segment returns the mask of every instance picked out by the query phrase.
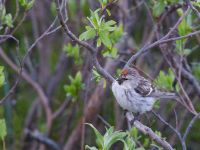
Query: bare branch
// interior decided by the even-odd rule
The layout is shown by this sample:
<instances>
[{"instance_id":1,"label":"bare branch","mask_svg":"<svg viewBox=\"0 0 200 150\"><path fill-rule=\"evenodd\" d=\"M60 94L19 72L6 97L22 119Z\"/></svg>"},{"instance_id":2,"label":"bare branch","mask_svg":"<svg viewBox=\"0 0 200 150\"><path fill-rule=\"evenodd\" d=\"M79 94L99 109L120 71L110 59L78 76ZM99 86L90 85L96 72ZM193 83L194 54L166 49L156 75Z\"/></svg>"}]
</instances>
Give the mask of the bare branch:
<instances>
[{"instance_id":1,"label":"bare branch","mask_svg":"<svg viewBox=\"0 0 200 150\"><path fill-rule=\"evenodd\" d=\"M115 79L104 69L102 67L99 63L99 62L96 55L97 55L97 49L93 47L89 44L86 42L80 40L72 33L68 27L68 26L64 21L64 19L61 13L61 9L59 4L59 0L56 0L57 8L58 17L60 21L60 23L62 26L67 35L78 44L81 46L82 46L88 50L93 56L93 61L96 68L98 72L99 73L108 81L112 83Z\"/></svg>"},{"instance_id":2,"label":"bare branch","mask_svg":"<svg viewBox=\"0 0 200 150\"><path fill-rule=\"evenodd\" d=\"M153 111L152 111L155 116L162 122L166 125L173 131L175 132L179 139L181 143L183 150L186 150L186 146L185 141L182 137L180 132L170 124L163 119L160 115Z\"/></svg>"},{"instance_id":3,"label":"bare branch","mask_svg":"<svg viewBox=\"0 0 200 150\"><path fill-rule=\"evenodd\" d=\"M190 0L186 0L186 1L191 9L195 12L199 19L200 19L200 14L198 10L194 7Z\"/></svg>"},{"instance_id":4,"label":"bare branch","mask_svg":"<svg viewBox=\"0 0 200 150\"><path fill-rule=\"evenodd\" d=\"M48 102L48 99L40 85L31 78L27 73L23 71L18 71L20 70L8 57L0 47L0 56L9 66L10 67L16 72L33 87L38 94L40 98L41 102L41 103L43 106L46 114L47 120L47 125L49 130L50 130L52 122L52 114L51 109Z\"/></svg>"},{"instance_id":5,"label":"bare branch","mask_svg":"<svg viewBox=\"0 0 200 150\"><path fill-rule=\"evenodd\" d=\"M66 99L59 109L55 112L54 113L52 118L54 119L61 115L67 107L69 107L71 101L72 100Z\"/></svg>"},{"instance_id":6,"label":"bare branch","mask_svg":"<svg viewBox=\"0 0 200 150\"><path fill-rule=\"evenodd\" d=\"M185 141L187 137L187 136L191 129L194 123L198 118L199 120L200 114L199 112L198 114L194 116L192 120L190 122L183 136L183 140Z\"/></svg>"},{"instance_id":7,"label":"bare branch","mask_svg":"<svg viewBox=\"0 0 200 150\"><path fill-rule=\"evenodd\" d=\"M169 150L173 150L173 147L164 139L153 132L152 129L144 125L140 122L137 120L135 121L134 122L134 126L140 131L144 134L147 135L153 140L164 148L164 149ZM126 117L129 123L130 122L133 120L134 120L134 115L133 117L132 113L128 112L126 113Z\"/></svg>"},{"instance_id":8,"label":"bare branch","mask_svg":"<svg viewBox=\"0 0 200 150\"><path fill-rule=\"evenodd\" d=\"M170 30L166 35L159 40L158 40L155 42L151 44L147 44L143 47L134 55L130 58L125 66L126 67L131 65L131 63L135 61L137 57L138 57L143 53L150 49L151 48L152 48L160 44L165 43L170 41L174 41L174 39L172 40L173 39L169 40L168 38L168 41L163 41L166 40L167 40L168 37L173 33L184 18L188 13L189 12L189 8L188 7L184 14L180 17L176 23Z\"/></svg>"},{"instance_id":9,"label":"bare branch","mask_svg":"<svg viewBox=\"0 0 200 150\"><path fill-rule=\"evenodd\" d=\"M37 130L33 131L33 132L28 129L25 129L25 134L29 136L35 140L36 140L41 143L47 146L49 149L54 150L61 150L61 149L57 143L51 139L50 139L46 136L45 136L38 131Z\"/></svg>"}]
</instances>

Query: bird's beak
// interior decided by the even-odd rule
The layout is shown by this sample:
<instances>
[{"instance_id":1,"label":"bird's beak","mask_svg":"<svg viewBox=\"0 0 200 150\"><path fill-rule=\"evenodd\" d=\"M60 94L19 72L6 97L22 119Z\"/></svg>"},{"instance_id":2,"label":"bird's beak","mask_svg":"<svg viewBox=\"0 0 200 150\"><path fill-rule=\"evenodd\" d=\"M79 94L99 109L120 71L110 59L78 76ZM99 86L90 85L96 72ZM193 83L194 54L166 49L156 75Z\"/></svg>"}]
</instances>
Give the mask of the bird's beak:
<instances>
[{"instance_id":1,"label":"bird's beak","mask_svg":"<svg viewBox=\"0 0 200 150\"><path fill-rule=\"evenodd\" d=\"M129 80L128 79L123 77L120 77L115 80L118 81L119 84L122 84L125 80Z\"/></svg>"}]
</instances>

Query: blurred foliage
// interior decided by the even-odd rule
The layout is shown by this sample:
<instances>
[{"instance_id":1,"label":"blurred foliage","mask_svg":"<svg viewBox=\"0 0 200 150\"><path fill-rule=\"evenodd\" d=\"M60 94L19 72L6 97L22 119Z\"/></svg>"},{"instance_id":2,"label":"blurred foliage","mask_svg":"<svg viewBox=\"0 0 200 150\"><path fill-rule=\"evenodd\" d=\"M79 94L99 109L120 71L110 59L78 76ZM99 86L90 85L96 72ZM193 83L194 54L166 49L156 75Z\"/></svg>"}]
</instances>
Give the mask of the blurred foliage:
<instances>
[{"instance_id":1,"label":"blurred foliage","mask_svg":"<svg viewBox=\"0 0 200 150\"><path fill-rule=\"evenodd\" d=\"M6 150L5 143L5 138L7 134L6 124L4 119L0 119L0 137L3 143L3 150Z\"/></svg>"},{"instance_id":2,"label":"blurred foliage","mask_svg":"<svg viewBox=\"0 0 200 150\"><path fill-rule=\"evenodd\" d=\"M66 46L65 44L64 46L64 50L63 48L64 52L66 52L67 55L74 58L75 62L75 64L80 65L78 64L82 64L82 60L80 54L80 49L78 45L77 44L74 46L70 45L72 44L70 43Z\"/></svg>"},{"instance_id":3,"label":"blurred foliage","mask_svg":"<svg viewBox=\"0 0 200 150\"><path fill-rule=\"evenodd\" d=\"M175 90L173 88L173 83L175 79L175 76L172 70L170 68L167 73L165 73L162 71L161 70L159 74L154 81L154 83L158 88L167 90L171 91ZM179 85L177 83L176 88L176 90L179 91L180 89Z\"/></svg>"},{"instance_id":4,"label":"blurred foliage","mask_svg":"<svg viewBox=\"0 0 200 150\"><path fill-rule=\"evenodd\" d=\"M104 81L104 83L103 87L106 88L107 83L106 79L101 76L97 71L95 67L93 67L92 71L92 75L93 75L92 79L96 81L97 83L102 80Z\"/></svg>"},{"instance_id":5,"label":"blurred foliage","mask_svg":"<svg viewBox=\"0 0 200 150\"><path fill-rule=\"evenodd\" d=\"M27 0L19 0L19 3L26 11L32 8L34 4L35 0L29 0L31 1Z\"/></svg>"},{"instance_id":6,"label":"blurred foliage","mask_svg":"<svg viewBox=\"0 0 200 150\"><path fill-rule=\"evenodd\" d=\"M194 0L196 1L192 1L192 4L195 6L200 8L200 0Z\"/></svg>"},{"instance_id":7,"label":"blurred foliage","mask_svg":"<svg viewBox=\"0 0 200 150\"><path fill-rule=\"evenodd\" d=\"M192 16L191 11L182 21L178 26L178 33L181 37L182 36L189 34L192 30ZM177 40L176 43L176 48L177 52L181 55L185 55L186 56L190 54L191 50L187 48L184 48L186 43L187 39L180 39L182 40ZM182 16L183 15L183 11L180 9L178 9L177 12L179 16Z\"/></svg>"},{"instance_id":8,"label":"blurred foliage","mask_svg":"<svg viewBox=\"0 0 200 150\"><path fill-rule=\"evenodd\" d=\"M4 67L2 66L0 66L0 87L4 84L5 80L4 72L2 71L4 71Z\"/></svg>"},{"instance_id":9,"label":"blurred foliage","mask_svg":"<svg viewBox=\"0 0 200 150\"><path fill-rule=\"evenodd\" d=\"M123 142L124 144L124 149L127 150L131 150L128 148L135 148L130 144L134 144L129 141L130 139L130 138L125 141L125 139L124 139L127 135L127 133L126 132L118 131L114 131L114 129L115 128L111 127L108 129L106 129L106 133L103 135L91 124L86 124L88 125L92 128L95 133L96 137L96 143L98 147L99 148L93 147L95 146L91 147L87 145L86 144L86 149L93 150L109 150L113 144L119 141Z\"/></svg>"},{"instance_id":10,"label":"blurred foliage","mask_svg":"<svg viewBox=\"0 0 200 150\"><path fill-rule=\"evenodd\" d=\"M13 27L12 15L10 13L6 13L6 9L5 6L0 3L0 30L3 29L3 26L7 26L11 28Z\"/></svg>"},{"instance_id":11,"label":"blurred foliage","mask_svg":"<svg viewBox=\"0 0 200 150\"><path fill-rule=\"evenodd\" d=\"M88 16L87 18L92 26L86 26L86 31L82 33L79 37L80 40L88 40L97 37L97 47L101 46L102 42L105 46L105 47L112 51L115 51L110 49L114 48L113 47L113 46L118 40L121 36L123 32L123 30L122 26L117 27L116 24L117 23L113 20L105 21L104 16L99 16L100 9L98 9L94 11L91 10L91 14L89 18Z\"/></svg>"},{"instance_id":12,"label":"blurred foliage","mask_svg":"<svg viewBox=\"0 0 200 150\"><path fill-rule=\"evenodd\" d=\"M192 66L192 70L194 75L198 80L200 83L200 64L193 64Z\"/></svg>"},{"instance_id":13,"label":"blurred foliage","mask_svg":"<svg viewBox=\"0 0 200 150\"><path fill-rule=\"evenodd\" d=\"M77 72L74 78L70 75L68 76L70 81L70 84L65 85L64 88L65 91L67 96L71 96L73 99L73 101L77 100L79 93L79 91L83 89L84 88L84 84L82 82L82 77L81 72Z\"/></svg>"}]
</instances>

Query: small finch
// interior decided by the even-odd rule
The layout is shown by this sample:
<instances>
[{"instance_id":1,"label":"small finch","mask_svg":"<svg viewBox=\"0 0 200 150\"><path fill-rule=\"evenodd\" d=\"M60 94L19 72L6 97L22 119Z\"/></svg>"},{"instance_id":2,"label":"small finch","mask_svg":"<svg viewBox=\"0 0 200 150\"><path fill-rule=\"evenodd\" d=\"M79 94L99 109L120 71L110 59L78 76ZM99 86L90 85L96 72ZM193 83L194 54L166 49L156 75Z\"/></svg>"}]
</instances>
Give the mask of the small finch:
<instances>
[{"instance_id":1,"label":"small finch","mask_svg":"<svg viewBox=\"0 0 200 150\"><path fill-rule=\"evenodd\" d=\"M148 111L152 110L154 104L156 100L161 98L164 99L176 99L178 98L175 93L166 92L162 92L154 88L151 82L139 74L137 70L133 68L125 68L127 69L122 70L121 76L115 80L112 84L112 91L118 103L123 109L134 113L141 114L142 114Z\"/></svg>"}]
</instances>

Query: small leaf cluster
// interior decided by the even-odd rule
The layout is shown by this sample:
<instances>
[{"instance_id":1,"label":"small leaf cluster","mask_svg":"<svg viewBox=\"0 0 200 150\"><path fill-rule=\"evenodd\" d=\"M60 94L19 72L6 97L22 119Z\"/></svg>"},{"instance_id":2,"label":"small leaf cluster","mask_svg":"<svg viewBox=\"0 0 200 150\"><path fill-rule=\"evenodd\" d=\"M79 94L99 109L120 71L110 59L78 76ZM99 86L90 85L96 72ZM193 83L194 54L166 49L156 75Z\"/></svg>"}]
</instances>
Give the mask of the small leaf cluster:
<instances>
[{"instance_id":1,"label":"small leaf cluster","mask_svg":"<svg viewBox=\"0 0 200 150\"><path fill-rule=\"evenodd\" d=\"M103 136L92 124L88 124L93 130L96 136L96 143L98 147L97 149L95 146L89 147L91 146L86 145L85 148L91 150L109 150L113 144L119 141L121 141L124 145L124 150L144 150L144 148L140 147L141 148L136 148L136 144L132 137L131 136L128 132L116 131L115 132L113 127L111 127L108 129L106 129L106 132Z\"/></svg>"},{"instance_id":2,"label":"small leaf cluster","mask_svg":"<svg viewBox=\"0 0 200 150\"><path fill-rule=\"evenodd\" d=\"M106 84L107 86L106 81L97 71L96 68L93 68L92 71L93 78L92 79L96 81L97 82L98 82L103 79L104 81L104 86L102 87L106 88Z\"/></svg>"},{"instance_id":3,"label":"small leaf cluster","mask_svg":"<svg viewBox=\"0 0 200 150\"><path fill-rule=\"evenodd\" d=\"M196 1L192 1L192 4L195 6L200 8L200 0L194 0Z\"/></svg>"},{"instance_id":4,"label":"small leaf cluster","mask_svg":"<svg viewBox=\"0 0 200 150\"><path fill-rule=\"evenodd\" d=\"M116 2L118 0L99 0L99 2L101 6L101 10L104 10L107 4L108 5L110 3ZM107 9L106 10L107 14L110 16L111 16L111 12Z\"/></svg>"},{"instance_id":5,"label":"small leaf cluster","mask_svg":"<svg viewBox=\"0 0 200 150\"><path fill-rule=\"evenodd\" d=\"M166 73L162 71L160 71L159 75L157 77L154 81L154 83L158 88L167 90L172 91L173 91L173 84L175 77L175 76L172 70L170 68L167 73ZM179 89L179 85L176 85L176 90L179 91L180 87Z\"/></svg>"},{"instance_id":6,"label":"small leaf cluster","mask_svg":"<svg viewBox=\"0 0 200 150\"><path fill-rule=\"evenodd\" d=\"M153 5L152 7L153 15L154 17L158 17L162 14L165 9L166 6L173 4L180 3L180 1L178 0L154 0L152 1Z\"/></svg>"},{"instance_id":7,"label":"small leaf cluster","mask_svg":"<svg viewBox=\"0 0 200 150\"><path fill-rule=\"evenodd\" d=\"M63 51L69 56L74 58L75 62L75 64L79 64L77 65L82 64L82 60L80 56L80 48L77 44L74 46L70 43L66 46L65 44Z\"/></svg>"},{"instance_id":8,"label":"small leaf cluster","mask_svg":"<svg viewBox=\"0 0 200 150\"><path fill-rule=\"evenodd\" d=\"M103 79L101 75L97 72L96 68L93 68L92 72L93 76L93 79L98 82L102 79Z\"/></svg>"},{"instance_id":9,"label":"small leaf cluster","mask_svg":"<svg viewBox=\"0 0 200 150\"><path fill-rule=\"evenodd\" d=\"M107 5L108 1L109 0L99 0L99 2L101 6L101 8L103 8Z\"/></svg>"},{"instance_id":10,"label":"small leaf cluster","mask_svg":"<svg viewBox=\"0 0 200 150\"><path fill-rule=\"evenodd\" d=\"M70 75L68 76L70 81L70 84L66 85L64 85L64 89L66 93L67 96L71 96L73 99L74 102L78 97L80 89L81 91L84 87L84 84L82 82L82 76L80 71L78 72L77 72L74 78Z\"/></svg>"},{"instance_id":11,"label":"small leaf cluster","mask_svg":"<svg viewBox=\"0 0 200 150\"><path fill-rule=\"evenodd\" d=\"M189 34L192 30L192 15L190 12L182 21L178 26L177 31L178 29L178 33L181 37L182 36ZM186 43L187 39L179 39L181 40L177 40L176 43L176 49L177 53L181 54L179 55L184 55L186 56L190 54L191 50L189 49L185 49L184 47ZM182 16L183 15L183 11L182 9L178 9L177 12L179 16Z\"/></svg>"},{"instance_id":12,"label":"small leaf cluster","mask_svg":"<svg viewBox=\"0 0 200 150\"><path fill-rule=\"evenodd\" d=\"M3 70L4 72L4 67L2 66L0 66L0 88L5 82L5 78L4 73Z\"/></svg>"},{"instance_id":13,"label":"small leaf cluster","mask_svg":"<svg viewBox=\"0 0 200 150\"><path fill-rule=\"evenodd\" d=\"M69 18L75 21L76 16L77 12L77 11L81 10L83 14L88 15L89 13L89 6L91 5L89 5L87 0L80 0L79 3L80 1L80 5L81 6L77 5L77 1L75 0L69 0L67 1L68 3L68 14L69 12L68 16L71 17Z\"/></svg>"},{"instance_id":14,"label":"small leaf cluster","mask_svg":"<svg viewBox=\"0 0 200 150\"><path fill-rule=\"evenodd\" d=\"M117 52L117 51L113 46L120 38L123 32L123 28L122 25L118 26L117 26L115 21L113 20L106 21L103 16L100 17L99 15L100 9L98 9L94 11L91 11L91 16L86 18L89 20L90 24L90 26L87 26L85 27L86 31L82 33L79 37L80 40L89 40L95 38L97 39L97 47L101 46L103 42L103 44L106 48L107 50L105 51L111 52L111 55L115 56Z\"/></svg>"},{"instance_id":15,"label":"small leaf cluster","mask_svg":"<svg viewBox=\"0 0 200 150\"><path fill-rule=\"evenodd\" d=\"M12 16L10 13L6 14L6 10L4 6L5 5L0 4L0 30L4 27L2 26L6 26L12 28L13 27L13 23Z\"/></svg>"},{"instance_id":16,"label":"small leaf cluster","mask_svg":"<svg viewBox=\"0 0 200 150\"><path fill-rule=\"evenodd\" d=\"M29 0L31 1L25 0L19 0L19 3L26 11L31 9L33 7L35 0Z\"/></svg>"}]
</instances>

